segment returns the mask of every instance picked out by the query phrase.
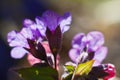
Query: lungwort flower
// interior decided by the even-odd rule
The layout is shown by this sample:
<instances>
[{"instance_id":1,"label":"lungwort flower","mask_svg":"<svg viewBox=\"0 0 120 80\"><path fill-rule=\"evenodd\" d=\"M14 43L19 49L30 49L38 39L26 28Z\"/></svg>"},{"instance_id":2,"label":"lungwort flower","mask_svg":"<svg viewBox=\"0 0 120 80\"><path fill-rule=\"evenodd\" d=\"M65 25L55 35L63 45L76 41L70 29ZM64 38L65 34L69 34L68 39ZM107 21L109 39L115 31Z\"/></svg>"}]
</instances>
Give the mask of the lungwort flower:
<instances>
[{"instance_id":1,"label":"lungwort flower","mask_svg":"<svg viewBox=\"0 0 120 80\"><path fill-rule=\"evenodd\" d=\"M13 47L14 47L11 52L11 56L14 58L22 58L25 54L26 53L30 53L34 56L33 58L37 60L36 58L41 59L45 59L43 60L48 61L44 58L46 58L46 53L47 53L45 48L42 44L43 40L48 40L49 47L52 54L53 54L55 63L57 64L56 61L57 54L59 53L61 46L61 44L62 34L68 30L69 30L70 26L69 26L71 23L71 15L70 13L66 13L62 16L59 15L51 11L46 11L46 13L45 11L41 17L37 17L35 18L35 22L29 19L25 19L23 23L23 27L24 26L20 32L18 32L12 31L8 33L8 41L10 46ZM35 61L38 62L40 61Z\"/></svg>"},{"instance_id":2,"label":"lungwort flower","mask_svg":"<svg viewBox=\"0 0 120 80\"><path fill-rule=\"evenodd\" d=\"M63 33L67 31L68 29L69 31L70 26L69 26L71 23L71 14L70 13L66 13L62 16L59 15L52 11L47 11L43 13L42 17L37 17L36 20L38 23L42 23L40 22L44 23L41 25L44 27L46 27L46 32L45 30L46 37L49 43L50 49L54 57L55 61L56 64L56 57L60 50L61 46L62 37Z\"/></svg>"},{"instance_id":3,"label":"lungwort flower","mask_svg":"<svg viewBox=\"0 0 120 80\"><path fill-rule=\"evenodd\" d=\"M76 35L73 39L72 44L72 48L69 53L69 55L72 61L74 61L74 63L68 62L65 67L66 70L67 68L67 72L70 72L64 75L66 76L63 75L65 79L66 80L67 80L67 78L71 77L72 79L73 80L73 79L78 80L96 80L101 79L108 80L113 77L114 77L116 72L115 69L114 65L109 63L110 64L101 64L101 63L105 58L107 54L107 47L103 46L104 42L104 38L102 33L97 31L92 31L94 32L91 32L86 35L84 33L80 33Z\"/></svg>"},{"instance_id":4,"label":"lungwort flower","mask_svg":"<svg viewBox=\"0 0 120 80\"><path fill-rule=\"evenodd\" d=\"M55 56L56 56L60 49L61 45L62 33L67 32L65 31L69 30L70 26L69 26L71 23L71 14L70 13L66 13L62 16L61 16L57 14L52 11L47 11L43 13L42 17L37 17L36 19L38 23L41 22L39 23L43 22L43 27L46 27L46 36L48 40L50 47L51 50L54 55Z\"/></svg>"},{"instance_id":5,"label":"lungwort flower","mask_svg":"<svg viewBox=\"0 0 120 80\"><path fill-rule=\"evenodd\" d=\"M76 63L80 63L84 62L88 60L94 59L95 61L94 66L96 66L100 64L106 56L107 54L107 47L103 46L104 42L104 38L102 33L97 31L92 31L94 32L91 32L86 35L84 33L80 33L75 36L72 41L72 48L69 53L70 58Z\"/></svg>"}]
</instances>

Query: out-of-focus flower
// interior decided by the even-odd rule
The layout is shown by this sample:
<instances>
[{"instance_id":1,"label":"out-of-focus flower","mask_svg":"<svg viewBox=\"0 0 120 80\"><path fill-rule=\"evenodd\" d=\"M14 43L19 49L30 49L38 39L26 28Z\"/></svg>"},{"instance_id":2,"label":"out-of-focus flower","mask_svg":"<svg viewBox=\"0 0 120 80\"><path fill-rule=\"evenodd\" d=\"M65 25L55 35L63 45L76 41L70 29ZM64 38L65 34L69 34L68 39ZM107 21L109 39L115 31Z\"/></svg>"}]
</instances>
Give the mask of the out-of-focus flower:
<instances>
[{"instance_id":1,"label":"out-of-focus flower","mask_svg":"<svg viewBox=\"0 0 120 80\"><path fill-rule=\"evenodd\" d=\"M115 77L116 73L115 66L112 64L103 64L104 68L104 70L108 75L109 76L105 76L104 79L104 80L108 80L113 77Z\"/></svg>"},{"instance_id":2,"label":"out-of-focus flower","mask_svg":"<svg viewBox=\"0 0 120 80\"><path fill-rule=\"evenodd\" d=\"M103 61L107 54L107 47L105 47L103 46L104 42L104 38L102 33L97 31L95 31L88 33L85 37L85 34L83 33L77 34L73 39L72 44L72 48L69 53L70 58L76 63L67 63L67 65L72 65L73 67L73 68L75 71L74 67L75 68L79 65L84 63L93 59L95 61L93 65L92 69L88 74L88 75L81 77L77 76L79 77L75 77L78 78L86 80L96 80L101 79L108 80L113 77L115 76L116 72L115 73L115 68L113 64L101 64L102 60ZM67 75L69 75L68 73Z\"/></svg>"},{"instance_id":3,"label":"out-of-focus flower","mask_svg":"<svg viewBox=\"0 0 120 80\"><path fill-rule=\"evenodd\" d=\"M115 77L115 74L116 74L115 66L112 64L109 63L108 64L102 64L102 65L96 66L92 68L92 70L90 71L90 73L89 73L87 78L91 78L90 80L94 80L94 79L103 79L103 80L110 80L112 78ZM93 79L92 79L93 78Z\"/></svg>"},{"instance_id":4,"label":"out-of-focus flower","mask_svg":"<svg viewBox=\"0 0 120 80\"><path fill-rule=\"evenodd\" d=\"M76 63L79 63L84 62L88 60L94 59L95 61L94 66L100 65L100 64L106 56L107 54L107 47L105 47L103 46L104 42L104 38L102 33L97 31L95 31L88 33L85 37L85 34L84 33L80 33L75 36L72 41L72 48L69 53L70 58Z\"/></svg>"}]
</instances>

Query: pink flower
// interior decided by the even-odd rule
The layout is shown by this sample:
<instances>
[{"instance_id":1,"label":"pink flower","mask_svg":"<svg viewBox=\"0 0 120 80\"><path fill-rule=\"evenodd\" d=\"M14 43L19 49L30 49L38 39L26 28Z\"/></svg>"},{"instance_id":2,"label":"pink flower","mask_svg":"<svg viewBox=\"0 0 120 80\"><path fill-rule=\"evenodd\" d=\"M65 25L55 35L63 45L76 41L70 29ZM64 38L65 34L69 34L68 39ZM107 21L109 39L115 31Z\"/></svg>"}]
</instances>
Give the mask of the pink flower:
<instances>
[{"instance_id":1,"label":"pink flower","mask_svg":"<svg viewBox=\"0 0 120 80\"><path fill-rule=\"evenodd\" d=\"M49 45L47 41L43 41L42 44L45 49L47 57L49 57L47 58L53 60L49 63L52 65L54 64L54 58L49 47ZM27 59L31 66L32 65L33 65L37 63L42 63L42 61L40 59L36 58L31 54L29 53L27 57ZM59 56L57 56L57 70L58 68L59 60ZM52 67L54 67L53 65Z\"/></svg>"},{"instance_id":2,"label":"pink flower","mask_svg":"<svg viewBox=\"0 0 120 80\"><path fill-rule=\"evenodd\" d=\"M104 67L105 65L104 70L108 75L104 77L104 80L109 80L111 78L115 77L116 73L115 66L112 64L105 64Z\"/></svg>"}]
</instances>

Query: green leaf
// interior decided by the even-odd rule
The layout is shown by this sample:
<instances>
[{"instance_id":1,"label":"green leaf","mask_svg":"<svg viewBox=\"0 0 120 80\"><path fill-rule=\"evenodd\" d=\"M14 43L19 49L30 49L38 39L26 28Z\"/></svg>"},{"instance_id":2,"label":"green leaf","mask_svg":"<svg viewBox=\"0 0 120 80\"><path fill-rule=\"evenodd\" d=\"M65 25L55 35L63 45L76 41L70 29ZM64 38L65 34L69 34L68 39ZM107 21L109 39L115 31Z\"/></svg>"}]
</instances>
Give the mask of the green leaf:
<instances>
[{"instance_id":1,"label":"green leaf","mask_svg":"<svg viewBox=\"0 0 120 80\"><path fill-rule=\"evenodd\" d=\"M93 63L94 63L94 60L90 60L90 61L83 63L79 64L76 69L75 75L81 76L88 75L89 72L91 71Z\"/></svg>"},{"instance_id":2,"label":"green leaf","mask_svg":"<svg viewBox=\"0 0 120 80\"><path fill-rule=\"evenodd\" d=\"M51 67L32 67L28 68L24 68L17 70L16 70L21 78L24 80L58 80L58 72L54 69Z\"/></svg>"},{"instance_id":3,"label":"green leaf","mask_svg":"<svg viewBox=\"0 0 120 80\"><path fill-rule=\"evenodd\" d=\"M74 70L74 66L70 65L65 65L65 67L69 73L73 73L75 69Z\"/></svg>"}]
</instances>

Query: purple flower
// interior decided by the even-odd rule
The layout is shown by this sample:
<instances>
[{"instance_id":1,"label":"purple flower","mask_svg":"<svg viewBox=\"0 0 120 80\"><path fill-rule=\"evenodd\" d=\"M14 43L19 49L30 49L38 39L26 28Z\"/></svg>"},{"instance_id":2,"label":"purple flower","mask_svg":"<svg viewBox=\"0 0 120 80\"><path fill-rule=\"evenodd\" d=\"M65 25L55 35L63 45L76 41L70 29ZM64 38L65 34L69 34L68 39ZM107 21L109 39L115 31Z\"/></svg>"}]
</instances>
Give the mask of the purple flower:
<instances>
[{"instance_id":1,"label":"purple flower","mask_svg":"<svg viewBox=\"0 0 120 80\"><path fill-rule=\"evenodd\" d=\"M27 43L27 38L30 39L34 39L33 34L32 36L32 31L28 28L24 28L19 32L13 31L9 32L7 36L9 44L11 47L15 47L11 50L11 56L14 58L21 58L26 54L24 53L28 53L29 52L22 47L29 48L28 41Z\"/></svg>"},{"instance_id":2,"label":"purple flower","mask_svg":"<svg viewBox=\"0 0 120 80\"><path fill-rule=\"evenodd\" d=\"M79 63L84 62L88 60L94 59L95 61L94 66L97 66L98 65L103 61L107 54L107 47L103 46L104 42L104 37L102 33L97 31L92 31L94 32L91 32L86 35L84 33L80 33L75 36L72 41L72 48L69 53L70 58L76 63Z\"/></svg>"},{"instance_id":3,"label":"purple flower","mask_svg":"<svg viewBox=\"0 0 120 80\"><path fill-rule=\"evenodd\" d=\"M42 17L38 17L36 18L36 22L42 26L42 27L47 28L43 30L46 30L45 33L50 46L50 48L52 52L54 55L55 57L56 55L59 51L61 46L62 33L66 32L70 27L69 25L71 24L71 14L70 13L66 13L62 16L59 15L52 11L47 11L43 13Z\"/></svg>"},{"instance_id":4,"label":"purple flower","mask_svg":"<svg viewBox=\"0 0 120 80\"><path fill-rule=\"evenodd\" d=\"M43 37L42 37L43 35L39 32L37 28L32 28L31 26L37 27L35 25L37 24L29 24L28 26L21 28L23 29L19 32L13 31L9 32L7 37L8 39L9 44L11 47L15 47L11 50L11 56L14 58L18 58L18 59L23 57L26 53L31 53L34 57L44 60L42 59L46 57L45 51L42 45L41 44L42 40L43 42ZM42 54L42 58L41 56Z\"/></svg>"},{"instance_id":5,"label":"purple flower","mask_svg":"<svg viewBox=\"0 0 120 80\"><path fill-rule=\"evenodd\" d=\"M22 58L25 54L26 53L30 53L35 57L45 61L45 62L49 63L47 59L46 53L44 48L42 44L40 43L44 40L48 40L50 48L51 51L54 57L55 66L53 67L57 68L57 60L56 62L57 55L59 52L61 47L62 35L63 33L67 31L70 27L69 25L71 24L71 17L70 13L66 13L62 16L59 15L51 11L45 11L47 12L43 13L42 17L37 17L35 20L35 22L29 19L25 19L23 23L24 26L22 30L19 32L11 31L13 32L8 33L8 41L10 46L14 47L11 52L11 56L15 58Z\"/></svg>"},{"instance_id":6,"label":"purple flower","mask_svg":"<svg viewBox=\"0 0 120 80\"><path fill-rule=\"evenodd\" d=\"M42 28L43 26L44 28L44 29L46 36L47 40L48 40L51 51L54 56L55 64L55 68L56 66L56 57L60 50L61 46L61 40L62 42L61 38L62 40L62 34L68 30L69 30L70 26L69 26L71 23L71 14L70 13L66 13L62 16L59 15L52 11L47 11L43 13L42 17L37 17L36 20L37 24L40 24Z\"/></svg>"},{"instance_id":7,"label":"purple flower","mask_svg":"<svg viewBox=\"0 0 120 80\"><path fill-rule=\"evenodd\" d=\"M45 35L46 27L43 27L43 22L39 21L36 19L36 22L33 22L33 21L29 19L25 19L23 23L23 27L21 31L19 32L13 31L9 32L7 37L8 39L9 44L11 47L15 47L11 50L11 56L14 58L21 58L27 53L29 53L28 50L24 49L26 48L29 49L30 47L28 43L28 39L35 41L37 43L41 42L45 37Z\"/></svg>"},{"instance_id":8,"label":"purple flower","mask_svg":"<svg viewBox=\"0 0 120 80\"><path fill-rule=\"evenodd\" d=\"M66 13L62 16L59 15L52 11L47 11L43 13L42 17L38 17L36 18L36 22L41 25L41 26L45 28L45 27L49 29L50 29L50 31L54 32L59 25L62 33L63 33L67 31L70 27L69 25L71 24L72 18L70 13Z\"/></svg>"},{"instance_id":9,"label":"purple flower","mask_svg":"<svg viewBox=\"0 0 120 80\"><path fill-rule=\"evenodd\" d=\"M37 34L41 33L39 34L42 34L39 36L43 37L47 37L52 53L55 54L59 52L61 45L61 43L62 33L66 32L70 27L69 25L71 24L71 18L72 18L70 13L66 13L62 16L59 15L52 11L47 11L43 13L42 17L38 17L35 19L36 23L35 23L32 21L28 19L27 18L24 22L24 26L31 28L32 30L36 30L38 31Z\"/></svg>"},{"instance_id":10,"label":"purple flower","mask_svg":"<svg viewBox=\"0 0 120 80\"><path fill-rule=\"evenodd\" d=\"M35 22L29 19L25 19L23 23L23 28L20 32L12 31L8 33L8 41L10 46L13 47L14 47L11 52L11 56L15 58L22 58L25 54L29 52L28 49L31 48L30 45L30 43L28 43L28 39L30 42L31 40L36 43L38 44L40 42L45 38L47 37L50 47L51 50L53 54L56 53L58 53L59 48L60 49L62 33L63 33L69 29L69 25L71 22L71 17L70 13L65 13L64 16L61 16L51 11L45 11L47 12L43 13L42 17L37 17L35 20ZM38 46L37 44L36 46Z\"/></svg>"}]
</instances>

